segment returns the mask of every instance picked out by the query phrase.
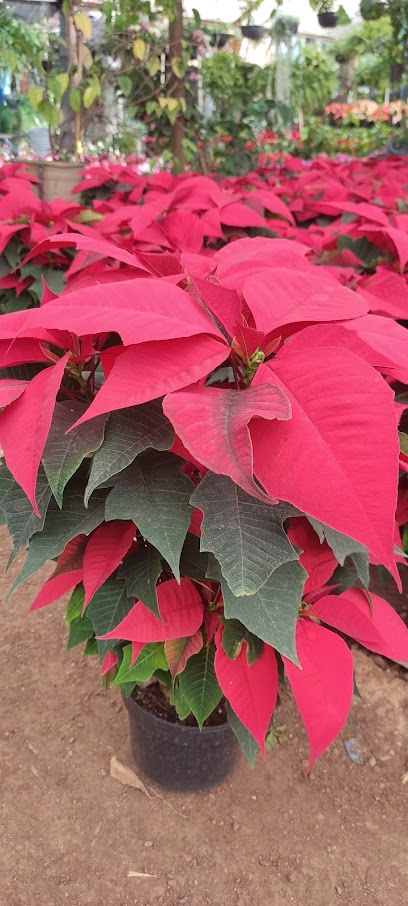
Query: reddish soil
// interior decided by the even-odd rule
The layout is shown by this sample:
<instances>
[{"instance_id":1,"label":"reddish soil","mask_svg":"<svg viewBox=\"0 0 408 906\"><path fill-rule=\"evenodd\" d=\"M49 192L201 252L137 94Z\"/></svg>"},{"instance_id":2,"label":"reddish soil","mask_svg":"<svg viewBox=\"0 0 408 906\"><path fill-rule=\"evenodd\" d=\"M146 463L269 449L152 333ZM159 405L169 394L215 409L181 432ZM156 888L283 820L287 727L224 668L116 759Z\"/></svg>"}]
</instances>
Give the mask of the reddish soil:
<instances>
[{"instance_id":1,"label":"reddish soil","mask_svg":"<svg viewBox=\"0 0 408 906\"><path fill-rule=\"evenodd\" d=\"M211 793L180 795L162 792L162 797L148 799L141 791L122 786L108 774L111 754L131 767L126 713L116 692L102 693L95 659L83 658L79 649L65 654L66 628L60 603L21 621L39 583L30 580L7 605L4 598L17 569L14 565L3 584L0 644L1 696L0 758L2 783L0 809L0 906L190 906L366 906L406 906L408 901L407 784L401 782L407 766L408 685L404 675L390 671L382 660L356 652L357 680L363 699L355 701L348 726L335 746L321 758L308 778L304 772L307 750L305 734L288 693L279 708L278 723L287 725L287 738L252 770L242 759L230 781ZM364 767L351 763L343 744L350 737L356 738L368 755ZM4 530L0 532L0 557L4 563L10 545ZM154 877L127 877L130 871L146 873Z\"/></svg>"}]
</instances>

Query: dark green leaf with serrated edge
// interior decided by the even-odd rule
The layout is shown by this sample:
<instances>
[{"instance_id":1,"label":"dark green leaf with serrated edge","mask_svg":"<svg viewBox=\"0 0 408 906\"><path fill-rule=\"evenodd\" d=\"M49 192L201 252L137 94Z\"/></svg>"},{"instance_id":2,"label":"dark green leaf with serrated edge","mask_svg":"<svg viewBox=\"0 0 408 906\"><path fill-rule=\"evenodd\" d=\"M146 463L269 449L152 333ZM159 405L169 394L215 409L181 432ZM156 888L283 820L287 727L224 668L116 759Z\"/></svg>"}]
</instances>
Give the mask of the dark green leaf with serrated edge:
<instances>
[{"instance_id":1,"label":"dark green leaf with serrated edge","mask_svg":"<svg viewBox=\"0 0 408 906\"><path fill-rule=\"evenodd\" d=\"M273 571L284 563L299 559L284 530L283 523L288 516L299 514L290 504L282 503L274 506L262 503L242 490L228 477L207 472L191 497L191 503L202 511L204 515L201 530L201 550L212 552L220 563L223 574L234 595L247 595L256 593L265 583Z\"/></svg>"},{"instance_id":2,"label":"dark green leaf with serrated edge","mask_svg":"<svg viewBox=\"0 0 408 906\"><path fill-rule=\"evenodd\" d=\"M185 669L180 675L179 683L181 692L201 729L206 720L218 705L222 697L222 693L215 674L214 665L214 647L210 645L191 657L187 662Z\"/></svg>"},{"instance_id":3,"label":"dark green leaf with serrated edge","mask_svg":"<svg viewBox=\"0 0 408 906\"><path fill-rule=\"evenodd\" d=\"M223 578L220 565L214 556L211 552L208 556L208 563L206 571L206 578L213 580L211 581L221 582Z\"/></svg>"},{"instance_id":4,"label":"dark green leaf with serrated edge","mask_svg":"<svg viewBox=\"0 0 408 906\"><path fill-rule=\"evenodd\" d=\"M182 461L172 453L160 453L151 451L140 455L124 472L117 476L116 482L107 499L105 517L107 521L118 519L129 519L133 521L141 533L152 545L158 549L178 580L180 575L179 570L180 555L190 522L192 509L189 502L193 483L188 477L180 472Z\"/></svg>"},{"instance_id":5,"label":"dark green leaf with serrated edge","mask_svg":"<svg viewBox=\"0 0 408 906\"><path fill-rule=\"evenodd\" d=\"M357 574L346 567L339 566L334 572L330 580L330 585L337 585L338 587L333 589L333 594L338 595L351 588L356 584L357 578Z\"/></svg>"},{"instance_id":6,"label":"dark green leaf with serrated edge","mask_svg":"<svg viewBox=\"0 0 408 906\"><path fill-rule=\"evenodd\" d=\"M328 527L313 517L307 516L309 522L316 532L321 542L326 540L334 555L340 565L344 566L345 559L350 555L354 553L367 553L367 549L362 544L339 532Z\"/></svg>"},{"instance_id":7,"label":"dark green leaf with serrated edge","mask_svg":"<svg viewBox=\"0 0 408 906\"><path fill-rule=\"evenodd\" d=\"M150 448L162 451L169 449L174 441L174 431L170 422L163 413L161 400L154 400L147 403L114 412L110 416L106 428L103 445L93 458L85 499L86 504L95 489L113 476L121 472L134 461L139 454Z\"/></svg>"},{"instance_id":8,"label":"dark green leaf with serrated edge","mask_svg":"<svg viewBox=\"0 0 408 906\"><path fill-rule=\"evenodd\" d=\"M0 469L0 506L2 506L3 499L15 482L13 477L11 473L5 464L1 462Z\"/></svg>"},{"instance_id":9,"label":"dark green leaf with serrated edge","mask_svg":"<svg viewBox=\"0 0 408 906\"><path fill-rule=\"evenodd\" d=\"M101 663L107 653L117 650L118 640L104 640L96 639L99 661Z\"/></svg>"},{"instance_id":10,"label":"dark green leaf with serrated edge","mask_svg":"<svg viewBox=\"0 0 408 906\"><path fill-rule=\"evenodd\" d=\"M295 642L295 628L307 573L299 562L289 562L277 568L258 592L253 595L235 597L225 581L222 584L224 603L225 617L238 619L249 630L299 666Z\"/></svg>"},{"instance_id":11,"label":"dark green leaf with serrated edge","mask_svg":"<svg viewBox=\"0 0 408 906\"><path fill-rule=\"evenodd\" d=\"M194 580L201 580L205 579L208 566L208 553L200 551L200 539L193 534L188 533L185 540L181 554L180 563L180 573L181 575Z\"/></svg>"},{"instance_id":12,"label":"dark green leaf with serrated edge","mask_svg":"<svg viewBox=\"0 0 408 906\"><path fill-rule=\"evenodd\" d=\"M55 501L51 500L42 531L37 531L30 542L28 555L23 568L12 588L10 594L23 582L49 560L58 557L68 542L78 535L83 534L88 535L103 522L106 497L106 491L98 491L93 499L89 509L85 509L83 501L84 486L83 482L75 481L65 496L63 511L60 511Z\"/></svg>"},{"instance_id":13,"label":"dark green leaf with serrated edge","mask_svg":"<svg viewBox=\"0 0 408 906\"><path fill-rule=\"evenodd\" d=\"M119 578L123 578L126 583L128 596L141 600L146 607L153 613L160 618L158 607L156 588L157 581L162 571L162 563L160 554L153 546L149 544L126 557L119 571Z\"/></svg>"},{"instance_id":14,"label":"dark green leaf with serrated edge","mask_svg":"<svg viewBox=\"0 0 408 906\"><path fill-rule=\"evenodd\" d=\"M191 714L191 710L180 689L179 683L175 683L170 699L170 703L175 709L177 713L179 720L184 720Z\"/></svg>"},{"instance_id":15,"label":"dark green leaf with serrated edge","mask_svg":"<svg viewBox=\"0 0 408 906\"><path fill-rule=\"evenodd\" d=\"M1 503L5 516L8 528L13 540L13 551L9 559L9 565L14 559L19 550L24 547L34 534L42 531L51 497L51 491L46 477L42 468L40 468L37 479L36 490L36 499L40 515L37 517L27 496L20 486L13 480Z\"/></svg>"},{"instance_id":16,"label":"dark green leaf with serrated edge","mask_svg":"<svg viewBox=\"0 0 408 906\"><path fill-rule=\"evenodd\" d=\"M86 616L92 621L95 631L95 636L102 636L108 633L118 625L130 611L134 604L134 599L129 597L127 593L125 580L110 578L97 590L86 609ZM98 645L99 654L101 661L108 650L112 650L112 640L107 640L108 647L104 644L104 640L99 640L103 643Z\"/></svg>"},{"instance_id":17,"label":"dark green leaf with serrated edge","mask_svg":"<svg viewBox=\"0 0 408 906\"><path fill-rule=\"evenodd\" d=\"M222 618L224 629L222 639L222 646L228 658L235 659L239 654L244 643L247 642L247 657L248 665L253 665L263 652L264 643L250 632L246 628L239 620Z\"/></svg>"},{"instance_id":18,"label":"dark green leaf with serrated edge","mask_svg":"<svg viewBox=\"0 0 408 906\"><path fill-rule=\"evenodd\" d=\"M227 701L227 715L229 724L231 727L244 754L253 769L254 768L256 756L260 748L252 735L242 723L233 710Z\"/></svg>"},{"instance_id":19,"label":"dark green leaf with serrated edge","mask_svg":"<svg viewBox=\"0 0 408 906\"><path fill-rule=\"evenodd\" d=\"M363 551L359 553L354 553L350 555L350 557L356 569L358 577L365 588L368 589L370 581L369 559L367 551Z\"/></svg>"},{"instance_id":20,"label":"dark green leaf with serrated edge","mask_svg":"<svg viewBox=\"0 0 408 906\"><path fill-rule=\"evenodd\" d=\"M69 625L69 633L67 645L67 651L68 651L85 641L87 641L94 636L94 631L92 623L87 617L82 617L80 616L73 620Z\"/></svg>"},{"instance_id":21,"label":"dark green leaf with serrated edge","mask_svg":"<svg viewBox=\"0 0 408 906\"><path fill-rule=\"evenodd\" d=\"M152 676L156 670L167 670L167 665L163 643L147 643L140 652L133 666L130 666L132 657L132 645L126 645L123 649L123 658L112 685L120 685L131 682L136 683L140 683L144 682Z\"/></svg>"},{"instance_id":22,"label":"dark green leaf with serrated edge","mask_svg":"<svg viewBox=\"0 0 408 906\"><path fill-rule=\"evenodd\" d=\"M107 416L99 416L79 426L68 433L69 428L83 415L87 408L86 404L73 400L67 400L56 403L52 423L42 457L42 463L55 499L61 509L64 489L67 483L77 470L85 457L99 448L103 440L105 423Z\"/></svg>"},{"instance_id":23,"label":"dark green leaf with serrated edge","mask_svg":"<svg viewBox=\"0 0 408 906\"><path fill-rule=\"evenodd\" d=\"M2 525L7 522L6 514L3 508L3 500L9 490L15 483L14 479L12 475L4 463L0 464L0 524Z\"/></svg>"},{"instance_id":24,"label":"dark green leaf with serrated edge","mask_svg":"<svg viewBox=\"0 0 408 906\"><path fill-rule=\"evenodd\" d=\"M83 654L86 656L97 656L98 654L98 648L96 639L93 637L87 641Z\"/></svg>"},{"instance_id":25,"label":"dark green leaf with serrated edge","mask_svg":"<svg viewBox=\"0 0 408 906\"><path fill-rule=\"evenodd\" d=\"M68 603L65 620L68 625L79 616L81 616L84 603L84 588L81 582L77 585L72 593Z\"/></svg>"}]
</instances>

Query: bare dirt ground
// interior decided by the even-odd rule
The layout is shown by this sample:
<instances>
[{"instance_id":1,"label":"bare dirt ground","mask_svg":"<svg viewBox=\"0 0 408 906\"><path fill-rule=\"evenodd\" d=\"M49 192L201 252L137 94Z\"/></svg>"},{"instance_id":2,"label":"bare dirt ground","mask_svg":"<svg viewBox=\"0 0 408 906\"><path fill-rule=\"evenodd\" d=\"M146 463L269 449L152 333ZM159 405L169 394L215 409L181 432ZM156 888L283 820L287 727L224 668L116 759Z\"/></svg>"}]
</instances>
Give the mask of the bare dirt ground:
<instances>
[{"instance_id":1,"label":"bare dirt ground","mask_svg":"<svg viewBox=\"0 0 408 906\"><path fill-rule=\"evenodd\" d=\"M230 781L212 792L195 795L163 794L164 798L148 799L139 791L123 787L109 776L109 762L112 754L131 767L126 714L116 692L102 692L95 659L82 657L80 650L64 653L66 634L61 603L22 620L39 582L28 582L7 605L4 597L17 570L15 565L2 583L2 614L0 634L1 708L0 741L1 792L0 801L0 906L207 906L389 906L408 905L408 854L407 785L401 780L408 767L408 683L378 659L356 652L357 678L363 700L356 700L348 726L335 746L320 759L309 778L303 772L307 754L306 736L288 694L284 696L278 721L287 725L287 739L252 771L243 758ZM365 766L352 764L343 745L349 737L355 737L368 753ZM0 530L0 561L5 562L9 549L7 534ZM130 871L147 873L154 877L127 877Z\"/></svg>"}]
</instances>

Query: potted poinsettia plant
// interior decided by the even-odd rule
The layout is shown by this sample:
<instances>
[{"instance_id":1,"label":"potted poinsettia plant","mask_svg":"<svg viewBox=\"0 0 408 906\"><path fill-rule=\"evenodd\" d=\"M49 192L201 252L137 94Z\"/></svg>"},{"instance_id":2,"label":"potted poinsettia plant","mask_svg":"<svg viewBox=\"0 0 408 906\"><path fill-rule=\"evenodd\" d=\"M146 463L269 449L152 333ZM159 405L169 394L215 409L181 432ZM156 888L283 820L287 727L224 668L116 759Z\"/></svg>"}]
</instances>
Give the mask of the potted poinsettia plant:
<instances>
[{"instance_id":1,"label":"potted poinsettia plant","mask_svg":"<svg viewBox=\"0 0 408 906\"><path fill-rule=\"evenodd\" d=\"M133 269L133 278L93 285L45 300L41 308L4 315L1 320L0 442L6 459L1 471L1 508L14 542L14 553L28 545L28 555L13 591L51 559L56 567L31 604L31 611L44 608L71 590L66 617L69 626L68 647L84 642L86 653L97 655L105 682L123 691L129 712L133 750L140 767L153 779L173 789L202 789L220 781L233 766L235 735L251 762L259 748L264 753L281 681L290 685L309 736L311 766L344 727L355 685L349 638L398 661L408 661L408 630L385 600L368 592L369 562L382 563L399 584L395 530L399 452L396 410L392 382L406 371L406 333L392 321L393 342L383 351L383 317L368 314L365 298L326 275L321 277L296 241L261 239L238 240L209 258L192 255L133 254L96 239L95 252L109 254ZM81 244L82 238L73 234L60 243Z\"/></svg>"}]
</instances>

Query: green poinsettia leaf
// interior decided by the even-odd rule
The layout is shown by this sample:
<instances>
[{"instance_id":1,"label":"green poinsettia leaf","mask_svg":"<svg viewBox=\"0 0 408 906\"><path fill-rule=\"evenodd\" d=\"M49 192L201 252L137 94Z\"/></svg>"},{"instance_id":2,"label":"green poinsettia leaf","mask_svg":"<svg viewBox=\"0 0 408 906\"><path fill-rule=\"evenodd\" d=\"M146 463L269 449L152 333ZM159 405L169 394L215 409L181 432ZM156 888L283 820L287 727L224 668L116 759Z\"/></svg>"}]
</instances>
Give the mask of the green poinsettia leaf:
<instances>
[{"instance_id":1,"label":"green poinsettia leaf","mask_svg":"<svg viewBox=\"0 0 408 906\"><path fill-rule=\"evenodd\" d=\"M339 586L333 589L333 594L338 595L354 586L357 581L357 573L345 566L338 566L334 572L330 580L330 585Z\"/></svg>"},{"instance_id":2,"label":"green poinsettia leaf","mask_svg":"<svg viewBox=\"0 0 408 906\"><path fill-rule=\"evenodd\" d=\"M125 581L111 577L103 584L93 596L86 610L86 615L92 622L96 637L106 635L118 625L130 611L134 604L134 598L129 598ZM108 640L98 639L98 649L101 662L106 653L114 648L118 640Z\"/></svg>"},{"instance_id":3,"label":"green poinsettia leaf","mask_svg":"<svg viewBox=\"0 0 408 906\"><path fill-rule=\"evenodd\" d=\"M175 683L170 699L170 703L175 709L177 713L179 720L184 720L191 714L191 710L184 696L181 691L179 684Z\"/></svg>"},{"instance_id":4,"label":"green poinsettia leaf","mask_svg":"<svg viewBox=\"0 0 408 906\"><path fill-rule=\"evenodd\" d=\"M112 413L106 426L104 442L93 458L85 499L86 504L96 488L127 468L139 454L150 448L162 451L169 449L174 441L174 431L171 424L164 414L160 399Z\"/></svg>"},{"instance_id":5,"label":"green poinsettia leaf","mask_svg":"<svg viewBox=\"0 0 408 906\"><path fill-rule=\"evenodd\" d=\"M295 642L295 628L307 573L298 561L284 564L275 570L264 585L255 594L243 597L234 595L225 581L222 584L225 617L238 620L257 637L273 647L299 666Z\"/></svg>"},{"instance_id":6,"label":"green poinsettia leaf","mask_svg":"<svg viewBox=\"0 0 408 906\"><path fill-rule=\"evenodd\" d=\"M104 435L104 428L107 416L99 416L79 426L68 433L70 427L83 415L87 408L86 404L73 400L68 400L56 403L52 422L42 457L42 463L54 496L60 508L62 507L63 493L67 483L77 470L85 457L97 450L102 443Z\"/></svg>"},{"instance_id":7,"label":"green poinsettia leaf","mask_svg":"<svg viewBox=\"0 0 408 906\"><path fill-rule=\"evenodd\" d=\"M2 507L2 502L4 498L10 489L15 483L14 479L11 473L5 464L1 462L0 469L0 507Z\"/></svg>"},{"instance_id":8,"label":"green poinsettia leaf","mask_svg":"<svg viewBox=\"0 0 408 906\"><path fill-rule=\"evenodd\" d=\"M138 684L146 681L154 674L156 670L167 670L167 664L163 643L147 643L140 652L133 666L130 666L132 657L132 646L128 645L123 648L123 657L118 671L111 685L120 685L130 683Z\"/></svg>"},{"instance_id":9,"label":"green poinsettia leaf","mask_svg":"<svg viewBox=\"0 0 408 906\"><path fill-rule=\"evenodd\" d=\"M200 551L200 539L195 535L188 533L184 542L180 560L180 573L181 575L194 580L202 580L206 578L208 566L208 553Z\"/></svg>"},{"instance_id":10,"label":"green poinsettia leaf","mask_svg":"<svg viewBox=\"0 0 408 906\"><path fill-rule=\"evenodd\" d=\"M368 590L370 582L369 556L367 551L363 551L358 553L354 553L350 555L352 561L356 569L357 575L364 587Z\"/></svg>"},{"instance_id":11,"label":"green poinsettia leaf","mask_svg":"<svg viewBox=\"0 0 408 906\"><path fill-rule=\"evenodd\" d=\"M223 618L224 629L222 637L222 646L225 652L230 659L235 659L239 654L245 642L247 645L247 660L249 665L255 663L262 653L264 643L250 632L239 620Z\"/></svg>"},{"instance_id":12,"label":"green poinsettia leaf","mask_svg":"<svg viewBox=\"0 0 408 906\"><path fill-rule=\"evenodd\" d=\"M162 563L160 554L152 545L148 545L130 554L124 561L119 571L119 577L124 579L126 583L128 596L140 600L152 612L160 618L157 599L156 584L159 577L162 571Z\"/></svg>"},{"instance_id":13,"label":"green poinsettia leaf","mask_svg":"<svg viewBox=\"0 0 408 906\"><path fill-rule=\"evenodd\" d=\"M47 366L40 364L20 364L22 365L12 366L5 368L0 368L0 379L11 379L29 381Z\"/></svg>"},{"instance_id":14,"label":"green poinsettia leaf","mask_svg":"<svg viewBox=\"0 0 408 906\"><path fill-rule=\"evenodd\" d=\"M334 555L339 564L343 567L347 557L355 553L359 554L367 553L366 549L362 544L339 532L328 527L313 517L307 516L308 521L316 532L321 543L326 540Z\"/></svg>"},{"instance_id":15,"label":"green poinsettia leaf","mask_svg":"<svg viewBox=\"0 0 408 906\"><path fill-rule=\"evenodd\" d=\"M229 703L227 703L227 713L228 721L242 749L244 754L253 769L257 753L259 751L259 747L256 741L250 732L241 722L231 707Z\"/></svg>"},{"instance_id":16,"label":"green poinsettia leaf","mask_svg":"<svg viewBox=\"0 0 408 906\"><path fill-rule=\"evenodd\" d=\"M107 491L101 490L95 494L89 509L85 509L83 501L84 488L83 482L75 481L70 488L64 499L64 509L60 511L56 502L51 500L42 530L35 533L31 538L28 555L22 570L14 583L10 595L23 582L45 564L47 560L54 559L60 555L70 540L81 534L89 535L93 530L103 522Z\"/></svg>"},{"instance_id":17,"label":"green poinsettia leaf","mask_svg":"<svg viewBox=\"0 0 408 906\"><path fill-rule=\"evenodd\" d=\"M358 240L346 235L340 235L337 240L337 247L342 251L348 249L354 253L367 268L374 268L381 260L385 260L387 254L382 252L372 243L365 237Z\"/></svg>"},{"instance_id":18,"label":"green poinsettia leaf","mask_svg":"<svg viewBox=\"0 0 408 906\"><path fill-rule=\"evenodd\" d=\"M67 645L67 649L68 651L80 644L92 638L94 634L94 629L91 621L86 617L78 616L69 623L69 633Z\"/></svg>"},{"instance_id":19,"label":"green poinsettia leaf","mask_svg":"<svg viewBox=\"0 0 408 906\"><path fill-rule=\"evenodd\" d=\"M179 565L181 552L190 522L192 510L189 501L193 484L189 477L179 472L183 461L171 453L150 452L142 454L122 473L117 476L114 487L109 494L106 505L106 520L129 519L133 521L141 533L163 556L178 580L180 576Z\"/></svg>"},{"instance_id":20,"label":"green poinsettia leaf","mask_svg":"<svg viewBox=\"0 0 408 906\"><path fill-rule=\"evenodd\" d=\"M273 571L284 563L298 559L297 553L291 544L283 527L284 521L291 515L300 515L290 504L267 505L247 494L227 477L208 472L198 486L191 498L192 504L203 512L201 550L212 552L220 563L223 574L234 596L255 594L265 583Z\"/></svg>"},{"instance_id":21,"label":"green poinsettia leaf","mask_svg":"<svg viewBox=\"0 0 408 906\"><path fill-rule=\"evenodd\" d=\"M201 728L206 720L215 709L221 700L222 693L215 674L214 665L214 650L212 644L191 657L188 661L184 670L180 675L179 682L182 695Z\"/></svg>"},{"instance_id":22,"label":"green poinsettia leaf","mask_svg":"<svg viewBox=\"0 0 408 906\"><path fill-rule=\"evenodd\" d=\"M81 583L77 585L72 593L68 603L65 620L68 625L78 617L82 615L84 600L84 587Z\"/></svg>"},{"instance_id":23,"label":"green poinsettia leaf","mask_svg":"<svg viewBox=\"0 0 408 906\"><path fill-rule=\"evenodd\" d=\"M3 478L3 488L9 485L1 503L8 529L13 539L13 550L10 556L8 565L12 562L18 551L24 547L36 532L41 532L44 525L48 507L51 499L51 490L43 470L40 468L37 479L36 490L36 498L40 516L36 516L31 504L22 488L11 477L11 483L4 473Z\"/></svg>"}]
</instances>

